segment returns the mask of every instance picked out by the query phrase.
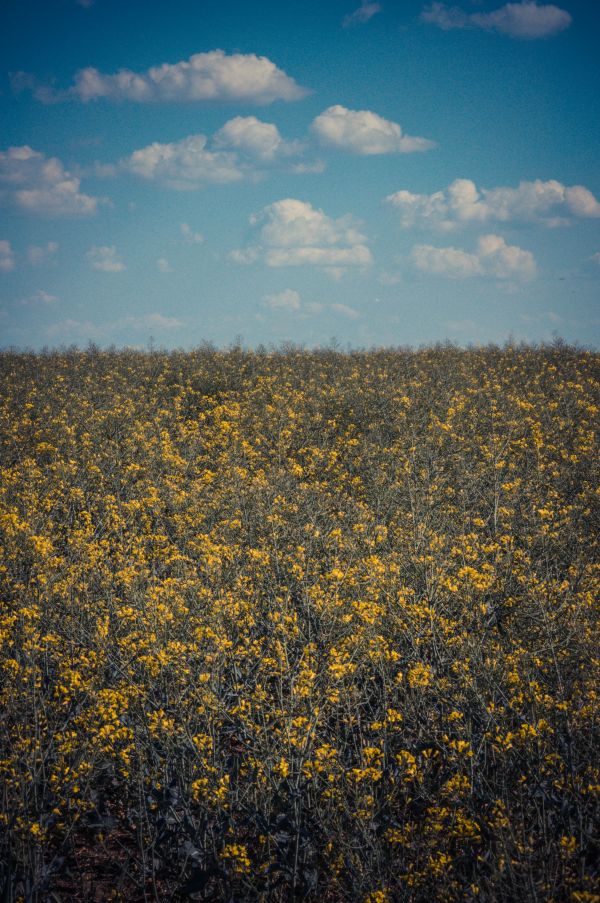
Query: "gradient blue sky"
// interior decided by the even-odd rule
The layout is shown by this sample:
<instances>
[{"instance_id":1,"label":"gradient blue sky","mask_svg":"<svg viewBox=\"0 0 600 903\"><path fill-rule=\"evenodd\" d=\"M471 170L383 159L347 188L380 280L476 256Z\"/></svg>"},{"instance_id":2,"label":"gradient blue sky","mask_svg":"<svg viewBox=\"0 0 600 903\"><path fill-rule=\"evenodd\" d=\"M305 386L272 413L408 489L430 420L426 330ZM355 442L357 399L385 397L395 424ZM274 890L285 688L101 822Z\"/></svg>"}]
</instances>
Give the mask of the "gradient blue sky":
<instances>
[{"instance_id":1,"label":"gradient blue sky","mask_svg":"<svg viewBox=\"0 0 600 903\"><path fill-rule=\"evenodd\" d=\"M206 340L225 346L239 336L249 345L289 340L315 346L334 337L353 346L428 343L448 338L462 344L514 339L547 340L554 334L594 347L600 340L599 8L590 2L514 3L461 1L455 4L343 0L288 2L213 0L78 0L5 0L0 11L0 121L0 345L34 347L88 343L146 346L189 347Z\"/></svg>"}]
</instances>

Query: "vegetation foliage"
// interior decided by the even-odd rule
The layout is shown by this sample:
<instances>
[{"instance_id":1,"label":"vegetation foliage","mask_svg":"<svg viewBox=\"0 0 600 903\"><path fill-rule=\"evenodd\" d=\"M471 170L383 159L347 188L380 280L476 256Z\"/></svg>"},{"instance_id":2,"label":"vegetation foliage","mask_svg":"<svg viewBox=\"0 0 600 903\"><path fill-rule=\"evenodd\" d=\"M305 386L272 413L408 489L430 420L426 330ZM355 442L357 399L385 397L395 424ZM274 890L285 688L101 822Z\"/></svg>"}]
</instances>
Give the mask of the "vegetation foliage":
<instances>
[{"instance_id":1,"label":"vegetation foliage","mask_svg":"<svg viewBox=\"0 0 600 903\"><path fill-rule=\"evenodd\" d=\"M557 343L547 347L438 348L344 353L328 350L149 352L98 350L0 354L0 532L0 888L3 901L135 900L510 901L598 902L598 664L598 430L600 356Z\"/></svg>"}]
</instances>

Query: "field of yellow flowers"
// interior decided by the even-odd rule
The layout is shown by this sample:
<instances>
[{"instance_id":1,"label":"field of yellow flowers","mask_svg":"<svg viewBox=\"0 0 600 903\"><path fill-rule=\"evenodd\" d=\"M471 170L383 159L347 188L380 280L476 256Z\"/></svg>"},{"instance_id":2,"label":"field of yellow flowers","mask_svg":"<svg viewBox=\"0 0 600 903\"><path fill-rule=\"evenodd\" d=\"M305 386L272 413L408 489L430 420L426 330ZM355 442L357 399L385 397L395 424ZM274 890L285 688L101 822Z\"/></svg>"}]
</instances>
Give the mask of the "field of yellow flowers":
<instances>
[{"instance_id":1,"label":"field of yellow flowers","mask_svg":"<svg viewBox=\"0 0 600 903\"><path fill-rule=\"evenodd\" d=\"M400 901L600 901L598 799L600 791L598 565L600 356L556 342L553 346L356 352L201 348L192 352L70 351L0 354L0 897L4 903L171 900L396 903Z\"/></svg>"}]
</instances>

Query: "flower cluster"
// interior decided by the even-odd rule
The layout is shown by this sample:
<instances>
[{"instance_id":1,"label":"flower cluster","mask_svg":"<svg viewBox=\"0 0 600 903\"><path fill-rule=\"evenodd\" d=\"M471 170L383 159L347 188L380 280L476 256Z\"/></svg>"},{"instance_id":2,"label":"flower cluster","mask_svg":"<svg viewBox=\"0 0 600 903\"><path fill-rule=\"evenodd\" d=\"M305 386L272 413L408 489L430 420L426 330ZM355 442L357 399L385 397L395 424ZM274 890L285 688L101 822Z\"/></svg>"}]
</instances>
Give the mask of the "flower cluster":
<instances>
[{"instance_id":1,"label":"flower cluster","mask_svg":"<svg viewBox=\"0 0 600 903\"><path fill-rule=\"evenodd\" d=\"M144 899L394 901L522 900L598 902L597 875L599 632L598 510L599 355L556 344L550 347L451 348L340 353L334 350L143 352L83 351L0 355L0 895L5 899Z\"/></svg>"}]
</instances>

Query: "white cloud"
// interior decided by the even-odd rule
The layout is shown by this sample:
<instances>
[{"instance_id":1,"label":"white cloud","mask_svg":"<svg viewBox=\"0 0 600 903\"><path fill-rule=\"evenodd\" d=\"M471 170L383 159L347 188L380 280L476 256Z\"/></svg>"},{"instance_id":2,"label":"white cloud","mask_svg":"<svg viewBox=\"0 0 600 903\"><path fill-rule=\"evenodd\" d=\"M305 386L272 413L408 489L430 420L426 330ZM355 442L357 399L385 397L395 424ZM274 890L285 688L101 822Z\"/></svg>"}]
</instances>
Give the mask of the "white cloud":
<instances>
[{"instance_id":1,"label":"white cloud","mask_svg":"<svg viewBox=\"0 0 600 903\"><path fill-rule=\"evenodd\" d=\"M346 248L308 247L274 248L266 250L265 259L268 266L273 267L301 265L307 264L315 266L338 267L354 266L358 265L367 266L371 264L372 258L369 249L363 245L356 245Z\"/></svg>"},{"instance_id":2,"label":"white cloud","mask_svg":"<svg viewBox=\"0 0 600 903\"><path fill-rule=\"evenodd\" d=\"M598 251L593 254L590 259L599 266L600 266L600 251Z\"/></svg>"},{"instance_id":3,"label":"white cloud","mask_svg":"<svg viewBox=\"0 0 600 903\"><path fill-rule=\"evenodd\" d=\"M600 217L600 204L589 190L583 186L574 186L565 189L565 202L570 212L574 215L584 217Z\"/></svg>"},{"instance_id":4,"label":"white cloud","mask_svg":"<svg viewBox=\"0 0 600 903\"><path fill-rule=\"evenodd\" d=\"M503 238L493 234L481 236L478 240L478 255L486 275L491 275L500 279L510 278L514 277L527 280L536 277L536 266L533 254L516 246L507 245Z\"/></svg>"},{"instance_id":5,"label":"white cloud","mask_svg":"<svg viewBox=\"0 0 600 903\"><path fill-rule=\"evenodd\" d=\"M311 128L322 144L339 149L363 155L370 155L390 153L407 153L426 150L434 147L435 143L427 139L403 134L400 124L385 119L377 114L367 110L358 111L350 110L341 105L335 105L330 107L314 119Z\"/></svg>"},{"instance_id":6,"label":"white cloud","mask_svg":"<svg viewBox=\"0 0 600 903\"><path fill-rule=\"evenodd\" d=\"M0 240L0 272L6 273L12 271L15 267L15 255L10 242L6 240Z\"/></svg>"},{"instance_id":7,"label":"white cloud","mask_svg":"<svg viewBox=\"0 0 600 903\"><path fill-rule=\"evenodd\" d=\"M477 276L486 276L501 279L511 279L528 280L533 278L536 273L535 261L532 253L515 246L507 245L503 237L492 234L482 236L478 239L476 253L469 253L453 247L436 247L429 245L418 245L412 248L411 257L413 265L423 272L447 278L461 279Z\"/></svg>"},{"instance_id":8,"label":"white cloud","mask_svg":"<svg viewBox=\"0 0 600 903\"><path fill-rule=\"evenodd\" d=\"M132 317L124 318L124 321L127 325L137 329L149 328L155 328L161 330L165 330L176 329L184 325L182 321L177 318L168 316L158 313L153 313L140 317Z\"/></svg>"},{"instance_id":9,"label":"white cloud","mask_svg":"<svg viewBox=\"0 0 600 903\"><path fill-rule=\"evenodd\" d=\"M157 260L157 269L162 273L168 273L172 272L172 269L167 258L162 257Z\"/></svg>"},{"instance_id":10,"label":"white cloud","mask_svg":"<svg viewBox=\"0 0 600 903\"><path fill-rule=\"evenodd\" d=\"M361 316L355 309L343 304L334 303L326 306L319 302L304 302L297 291L290 289L286 289L278 293L264 295L261 302L261 306L275 313L282 312L297 314L303 319L307 317L318 315L328 309L351 319L356 319ZM264 319L263 315L259 315L259 319Z\"/></svg>"},{"instance_id":11,"label":"white cloud","mask_svg":"<svg viewBox=\"0 0 600 903\"><path fill-rule=\"evenodd\" d=\"M178 190L195 190L207 184L222 184L261 177L269 165L280 164L295 155L303 153L303 143L296 141L285 141L274 124L264 122L253 116L247 117L238 116L230 120L210 138L201 134L189 136L176 142L168 143L157 142L135 151L119 163L119 169L149 180L156 181ZM287 164L287 168L295 172L322 171L314 164ZM109 172L113 167L101 167Z\"/></svg>"},{"instance_id":12,"label":"white cloud","mask_svg":"<svg viewBox=\"0 0 600 903\"><path fill-rule=\"evenodd\" d=\"M262 257L268 266L275 267L306 264L321 267L369 266L372 262L371 254L366 244L366 238L357 228L351 217L346 216L334 219L303 201L288 198L271 204L250 218L250 222L257 230L257 244L233 253L231 257L236 263L251 263Z\"/></svg>"},{"instance_id":13,"label":"white cloud","mask_svg":"<svg viewBox=\"0 0 600 903\"><path fill-rule=\"evenodd\" d=\"M50 241L45 246L37 246L33 245L28 248L27 254L29 262L33 265L38 265L52 259L59 249L58 243L54 241Z\"/></svg>"},{"instance_id":14,"label":"white cloud","mask_svg":"<svg viewBox=\"0 0 600 903\"><path fill-rule=\"evenodd\" d=\"M164 144L156 142L144 148L135 151L127 158L121 161L121 168L131 173L151 181L156 181L178 190L195 190L208 183L225 183L239 181L245 175L238 164L236 155L226 152L212 152L206 148L207 138L203 135L194 135L177 142Z\"/></svg>"},{"instance_id":15,"label":"white cloud","mask_svg":"<svg viewBox=\"0 0 600 903\"><path fill-rule=\"evenodd\" d=\"M342 303L334 303L329 306L334 312L353 320L359 319L361 315L358 311L351 307Z\"/></svg>"},{"instance_id":16,"label":"white cloud","mask_svg":"<svg viewBox=\"0 0 600 903\"><path fill-rule=\"evenodd\" d=\"M457 179L445 189L431 194L415 194L405 190L399 190L385 199L400 212L402 226L408 228L416 225L436 228L448 231L462 225L493 221L506 222L514 220L538 221L550 226L562 225L568 222L567 215L594 218L600 217L600 204L589 190L583 186L568 187L555 180L521 181L517 187L479 188L470 179Z\"/></svg>"},{"instance_id":17,"label":"white cloud","mask_svg":"<svg viewBox=\"0 0 600 903\"><path fill-rule=\"evenodd\" d=\"M314 160L316 161L305 163L300 163L290 164L289 171L295 174L318 174L324 172L326 168L326 166L324 162L320 160Z\"/></svg>"},{"instance_id":18,"label":"white cloud","mask_svg":"<svg viewBox=\"0 0 600 903\"><path fill-rule=\"evenodd\" d=\"M160 332L177 329L185 325L181 320L158 313L153 313L137 317L133 316L122 317L102 324L98 324L88 320L84 321L69 318L53 324L45 331L48 339L86 341L103 341L128 330L138 332L156 331Z\"/></svg>"},{"instance_id":19,"label":"white cloud","mask_svg":"<svg viewBox=\"0 0 600 903\"><path fill-rule=\"evenodd\" d=\"M295 101L303 98L309 93L267 58L253 54L226 54L222 49L197 54L174 64L162 63L140 74L125 68L111 75L92 67L83 68L76 73L73 86L66 91L60 92L39 84L26 73L17 73L13 78L14 90L32 89L36 97L43 102L54 102L71 96L86 102L102 98L114 101L153 102L243 102L255 104L268 104L276 100Z\"/></svg>"},{"instance_id":20,"label":"white cloud","mask_svg":"<svg viewBox=\"0 0 600 903\"><path fill-rule=\"evenodd\" d=\"M439 248L428 245L418 245L412 248L411 257L412 261L416 268L424 272L449 278L464 278L475 275L482 275L483 271L478 256L452 247Z\"/></svg>"},{"instance_id":21,"label":"white cloud","mask_svg":"<svg viewBox=\"0 0 600 903\"><path fill-rule=\"evenodd\" d=\"M440 2L431 3L421 14L421 20L447 30L469 28L479 28L487 31L491 31L522 39L535 39L549 37L567 29L573 20L568 12L552 4L539 4L530 0L524 0L519 3L509 3L489 13L468 13L457 7L449 7Z\"/></svg>"},{"instance_id":22,"label":"white cloud","mask_svg":"<svg viewBox=\"0 0 600 903\"><path fill-rule=\"evenodd\" d=\"M270 247L306 247L320 245L345 245L354 246L365 241L365 236L358 231L351 217L345 216L336 220L329 217L322 211L314 209L310 203L294 199L284 199L267 206L258 214L252 216L251 225L263 224L261 231L262 241Z\"/></svg>"},{"instance_id":23,"label":"white cloud","mask_svg":"<svg viewBox=\"0 0 600 903\"><path fill-rule=\"evenodd\" d=\"M200 244L204 242L204 237L202 233L194 231L188 223L182 223L180 227L181 234L186 244Z\"/></svg>"},{"instance_id":24,"label":"white cloud","mask_svg":"<svg viewBox=\"0 0 600 903\"><path fill-rule=\"evenodd\" d=\"M226 148L241 151L259 160L267 162L273 161L275 158L299 153L303 146L298 142L288 142L283 139L276 125L262 121L253 116L237 116L227 122L213 137L213 143L216 148Z\"/></svg>"},{"instance_id":25,"label":"white cloud","mask_svg":"<svg viewBox=\"0 0 600 903\"><path fill-rule=\"evenodd\" d=\"M110 273L115 273L124 271L127 267L119 258L116 247L114 246L94 246L86 253L86 257L92 268L99 271Z\"/></svg>"},{"instance_id":26,"label":"white cloud","mask_svg":"<svg viewBox=\"0 0 600 903\"><path fill-rule=\"evenodd\" d=\"M345 16L343 20L343 27L349 27L368 22L373 16L382 11L382 7L380 3L376 2L362 2L360 7L353 12Z\"/></svg>"},{"instance_id":27,"label":"white cloud","mask_svg":"<svg viewBox=\"0 0 600 903\"><path fill-rule=\"evenodd\" d=\"M301 302L299 293L291 289L286 289L281 292L273 294L268 294L262 297L262 305L272 310L298 311L301 307Z\"/></svg>"},{"instance_id":28,"label":"white cloud","mask_svg":"<svg viewBox=\"0 0 600 903\"><path fill-rule=\"evenodd\" d=\"M242 249L235 249L230 252L229 256L232 261L241 265L248 265L256 262L259 258L261 253L261 248L254 246L250 246Z\"/></svg>"},{"instance_id":29,"label":"white cloud","mask_svg":"<svg viewBox=\"0 0 600 903\"><path fill-rule=\"evenodd\" d=\"M525 313L519 314L519 319L524 323L537 325L548 321L554 324L559 324L564 323L564 318L549 309L536 314L527 314Z\"/></svg>"},{"instance_id":30,"label":"white cloud","mask_svg":"<svg viewBox=\"0 0 600 903\"><path fill-rule=\"evenodd\" d=\"M0 196L7 199L23 211L46 216L83 216L95 214L101 199L80 192L81 180L67 171L57 157L48 157L26 145L18 147L11 147L5 152L0 152L0 183L4 183L9 188L0 191Z\"/></svg>"},{"instance_id":31,"label":"white cloud","mask_svg":"<svg viewBox=\"0 0 600 903\"><path fill-rule=\"evenodd\" d=\"M37 290L34 294L27 298L22 300L21 303L26 306L42 304L43 305L54 305L59 299L58 297L43 290Z\"/></svg>"}]
</instances>

